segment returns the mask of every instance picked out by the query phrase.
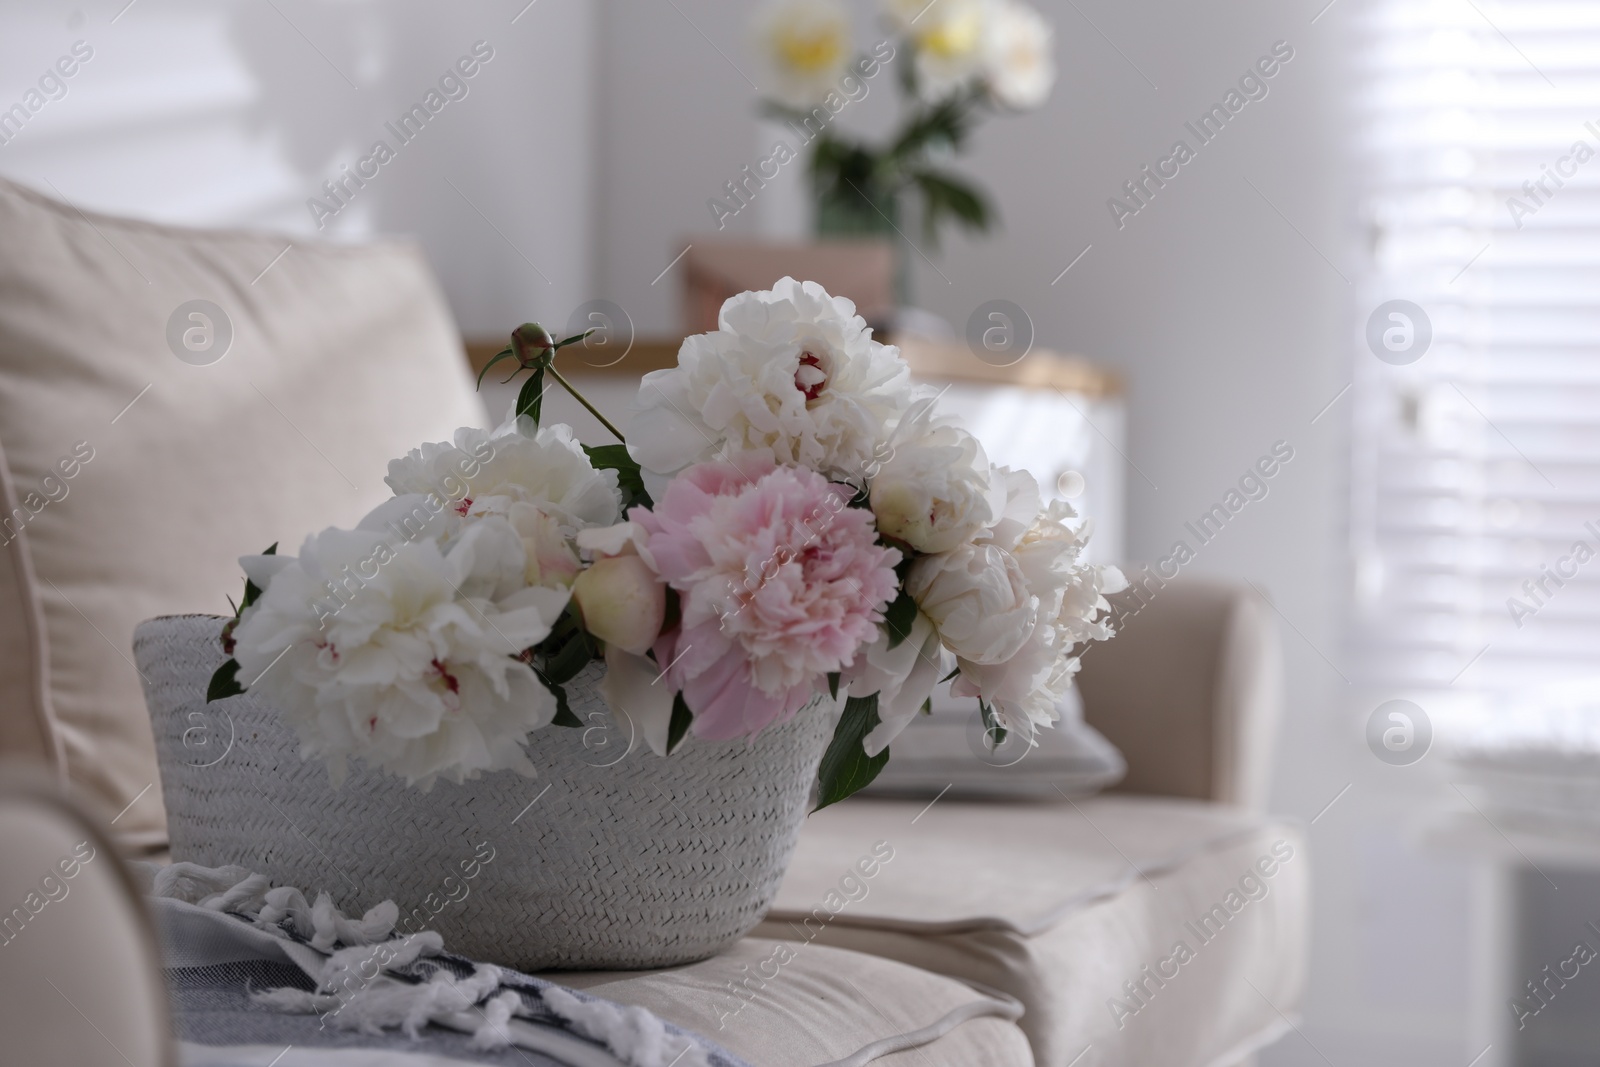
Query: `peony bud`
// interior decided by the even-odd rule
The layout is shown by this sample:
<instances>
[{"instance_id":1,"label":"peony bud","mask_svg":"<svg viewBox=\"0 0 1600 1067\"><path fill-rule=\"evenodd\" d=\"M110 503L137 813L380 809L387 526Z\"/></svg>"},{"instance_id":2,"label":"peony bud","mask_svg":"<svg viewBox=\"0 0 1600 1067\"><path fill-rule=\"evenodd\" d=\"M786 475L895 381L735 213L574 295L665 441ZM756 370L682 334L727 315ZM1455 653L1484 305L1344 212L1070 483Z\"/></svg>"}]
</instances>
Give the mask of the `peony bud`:
<instances>
[{"instance_id":1,"label":"peony bud","mask_svg":"<svg viewBox=\"0 0 1600 1067\"><path fill-rule=\"evenodd\" d=\"M665 612L665 586L640 556L622 555L600 559L578 575L573 584L573 595L588 633L635 655L642 655L651 647L660 632Z\"/></svg>"},{"instance_id":2,"label":"peony bud","mask_svg":"<svg viewBox=\"0 0 1600 1067\"><path fill-rule=\"evenodd\" d=\"M554 344L554 340L547 330L538 323L525 323L512 333L512 349L520 365L525 369L531 369L539 365L551 350Z\"/></svg>"}]
</instances>

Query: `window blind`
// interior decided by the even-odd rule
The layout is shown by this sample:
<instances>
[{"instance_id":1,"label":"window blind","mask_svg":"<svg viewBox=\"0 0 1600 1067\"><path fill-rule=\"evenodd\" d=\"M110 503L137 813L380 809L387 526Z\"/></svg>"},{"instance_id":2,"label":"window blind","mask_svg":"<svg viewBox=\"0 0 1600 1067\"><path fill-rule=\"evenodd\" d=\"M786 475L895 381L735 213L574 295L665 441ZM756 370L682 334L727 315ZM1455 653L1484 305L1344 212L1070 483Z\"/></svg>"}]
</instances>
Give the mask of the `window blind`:
<instances>
[{"instance_id":1,"label":"window blind","mask_svg":"<svg viewBox=\"0 0 1600 1067\"><path fill-rule=\"evenodd\" d=\"M1364 330L1354 362L1351 536L1354 565L1354 645L1365 679L1380 686L1472 694L1514 691L1580 675L1600 675L1600 4L1546 0L1374 0L1358 18L1364 211L1370 237L1370 268L1357 290Z\"/></svg>"}]
</instances>

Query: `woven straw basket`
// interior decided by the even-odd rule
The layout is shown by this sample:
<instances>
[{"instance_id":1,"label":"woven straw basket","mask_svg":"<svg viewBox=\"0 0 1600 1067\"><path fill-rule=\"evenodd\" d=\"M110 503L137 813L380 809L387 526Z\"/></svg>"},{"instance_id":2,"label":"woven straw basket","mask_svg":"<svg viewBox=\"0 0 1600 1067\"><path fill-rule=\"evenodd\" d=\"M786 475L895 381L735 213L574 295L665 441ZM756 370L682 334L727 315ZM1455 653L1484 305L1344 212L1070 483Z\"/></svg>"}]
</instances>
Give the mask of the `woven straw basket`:
<instances>
[{"instance_id":1,"label":"woven straw basket","mask_svg":"<svg viewBox=\"0 0 1600 1067\"><path fill-rule=\"evenodd\" d=\"M570 704L586 729L547 727L532 734L526 751L538 778L498 771L460 785L441 780L427 793L351 761L349 777L336 791L322 762L301 760L297 736L269 703L249 693L207 705L204 696L211 674L225 660L218 641L224 618L190 615L148 619L135 631L134 650L153 723L174 860L213 866L236 864L311 893L325 889L346 913L357 913L385 899L400 906L400 931L437 930L453 952L526 970L647 968L683 964L712 956L753 928L772 902L792 853L833 717L818 703L751 743L686 740L672 756L661 759L623 735L593 688L601 673L595 666L568 685Z\"/></svg>"}]
</instances>

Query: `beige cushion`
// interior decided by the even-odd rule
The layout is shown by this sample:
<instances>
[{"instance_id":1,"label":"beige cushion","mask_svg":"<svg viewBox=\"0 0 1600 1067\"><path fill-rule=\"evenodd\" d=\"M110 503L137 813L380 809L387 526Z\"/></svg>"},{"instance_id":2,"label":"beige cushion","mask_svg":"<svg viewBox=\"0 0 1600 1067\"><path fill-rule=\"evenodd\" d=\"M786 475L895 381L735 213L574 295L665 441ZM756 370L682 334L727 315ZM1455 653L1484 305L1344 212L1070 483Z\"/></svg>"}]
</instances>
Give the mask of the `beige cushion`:
<instances>
[{"instance_id":1,"label":"beige cushion","mask_svg":"<svg viewBox=\"0 0 1600 1067\"><path fill-rule=\"evenodd\" d=\"M997 804L856 800L823 810L810 818L776 904L756 933L873 954L1005 991L1026 1007L1021 1023L1041 1067L1111 1065L1139 1064L1184 1067L1236 1061L1278 1033L1299 1003L1306 955L1309 870L1302 837L1295 829L1208 804L1108 795L1074 802ZM1143 983L1148 994L1137 1001L1123 983ZM1215 906L1224 909L1200 932L1193 929Z\"/></svg>"},{"instance_id":2,"label":"beige cushion","mask_svg":"<svg viewBox=\"0 0 1600 1067\"><path fill-rule=\"evenodd\" d=\"M157 772L138 675L129 659L133 627L144 618L167 613L224 611L243 586L236 558L278 541L292 553L313 530L352 523L386 496L385 463L423 440L444 440L457 426L482 422L450 315L418 249L408 243L350 247L294 243L273 235L190 230L84 214L0 181L0 518L12 521L0 559L0 749L56 765L113 815L130 805L115 826L132 845L154 846L165 838ZM177 358L167 340L169 317L194 298L213 301L232 322L232 347L218 363L197 366Z\"/></svg>"},{"instance_id":3,"label":"beige cushion","mask_svg":"<svg viewBox=\"0 0 1600 1067\"><path fill-rule=\"evenodd\" d=\"M1082 718L1081 700L1074 686L1057 708L1059 718L1052 728L1038 731L1032 742L1013 731L998 744L983 725L975 699L952 697L947 683L936 688L927 714L917 715L893 741L892 757L862 795L960 799L1031 798L1090 795L1115 783L1127 770L1121 754Z\"/></svg>"},{"instance_id":4,"label":"beige cushion","mask_svg":"<svg viewBox=\"0 0 1600 1067\"><path fill-rule=\"evenodd\" d=\"M683 967L651 972L551 973L548 978L621 1003L645 1007L663 1018L708 1037L736 1055L761 1067L874 1064L878 1067L1029 1067L1034 1063L1027 1040L1013 1021L1019 1011L1015 1003L974 989L962 983L879 958L822 946L749 938L714 959Z\"/></svg>"}]
</instances>

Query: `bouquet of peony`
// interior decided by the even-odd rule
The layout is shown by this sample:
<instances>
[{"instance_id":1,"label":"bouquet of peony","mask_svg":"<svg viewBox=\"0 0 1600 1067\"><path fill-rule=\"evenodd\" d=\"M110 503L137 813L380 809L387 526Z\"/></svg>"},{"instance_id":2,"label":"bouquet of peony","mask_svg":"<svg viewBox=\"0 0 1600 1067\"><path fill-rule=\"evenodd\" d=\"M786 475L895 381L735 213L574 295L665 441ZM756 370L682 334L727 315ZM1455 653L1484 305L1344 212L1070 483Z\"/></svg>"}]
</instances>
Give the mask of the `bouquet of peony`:
<instances>
[{"instance_id":1,"label":"bouquet of peony","mask_svg":"<svg viewBox=\"0 0 1600 1067\"><path fill-rule=\"evenodd\" d=\"M1029 474L991 465L974 437L936 412L932 391L914 384L896 349L876 342L851 302L786 277L772 291L743 293L723 305L718 330L685 340L676 367L643 376L627 443L585 447L565 425L539 426L546 375L571 390L554 363L563 341L529 323L496 358L531 372L507 421L497 430L460 429L451 443L428 443L388 465L393 496L351 530L328 529L307 538L296 558L270 551L242 558L246 596L222 635L230 659L214 677L209 698L260 690L293 721L305 757L325 759L337 784L350 756L427 788L439 775L458 781L502 768L532 774L523 750L534 729L580 725L566 704L570 684L595 684L614 715L661 757L690 735L712 741L750 738L799 714L839 716L820 774L819 805L834 803L869 783L889 758L889 745L948 677L994 737L1051 726L1087 641L1110 638L1106 594L1124 586L1119 572L1081 560L1090 529L1063 501L1045 505Z\"/></svg>"},{"instance_id":2,"label":"bouquet of peony","mask_svg":"<svg viewBox=\"0 0 1600 1067\"><path fill-rule=\"evenodd\" d=\"M942 226L954 221L977 233L990 228L994 213L982 191L966 179L937 165L940 156L961 152L976 122L989 111L1022 112L1046 102L1055 81L1052 26L1022 0L881 0L889 33L858 54L853 43L851 14L842 0L771 0L757 15L756 35L763 79L770 89L763 109L785 124L803 145L814 145L810 171L819 234L872 233L896 235L908 224L901 214L908 193L920 200L924 238L935 245ZM905 101L902 119L887 139L877 146L841 132L838 118L853 102L864 99L889 67Z\"/></svg>"}]
</instances>

